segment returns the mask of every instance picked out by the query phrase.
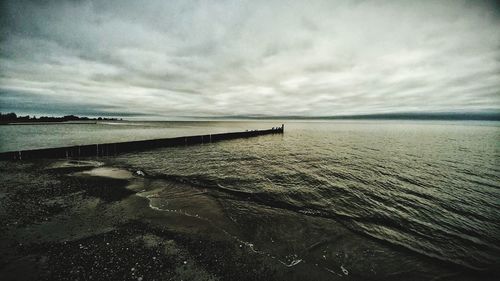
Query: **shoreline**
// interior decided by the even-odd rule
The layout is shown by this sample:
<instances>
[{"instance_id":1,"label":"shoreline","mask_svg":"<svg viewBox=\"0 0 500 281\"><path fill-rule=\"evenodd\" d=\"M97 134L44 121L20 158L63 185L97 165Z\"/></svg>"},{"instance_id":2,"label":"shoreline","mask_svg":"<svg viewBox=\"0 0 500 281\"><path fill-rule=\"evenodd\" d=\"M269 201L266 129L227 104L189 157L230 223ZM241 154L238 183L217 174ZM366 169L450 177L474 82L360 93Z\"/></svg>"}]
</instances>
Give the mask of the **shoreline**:
<instances>
[{"instance_id":1,"label":"shoreline","mask_svg":"<svg viewBox=\"0 0 500 281\"><path fill-rule=\"evenodd\" d=\"M124 168L114 163L87 160L43 160L14 162L0 161L0 168L5 180L0 187L0 219L6 223L0 228L0 278L6 280L45 280L140 280L162 279L173 280L304 280L312 278L316 280L370 280L418 280L423 276L432 277L424 271L412 279L410 273L414 270L428 270L441 276L440 280L473 280L474 272L463 275L426 260L405 256L405 260L411 261L411 269L394 274L392 266L398 264L400 253L356 235L331 219L309 216L296 212L264 205L230 194L221 194L217 191L152 177L131 167ZM363 269L353 257L358 255L381 260L372 273ZM262 218L274 222L268 225L260 223ZM336 257L328 252L345 254Z\"/></svg>"},{"instance_id":2,"label":"shoreline","mask_svg":"<svg viewBox=\"0 0 500 281\"><path fill-rule=\"evenodd\" d=\"M93 279L101 280L139 278L146 280L164 278L178 280L191 280L194 276L200 280L218 280L213 272L218 272L221 260L215 264L207 259L206 254L237 251L241 254L246 251L225 240L223 236L207 224L203 226L211 234L206 238L192 231L192 227L201 228L199 219L189 221L183 218L178 227L163 222L170 217L149 208L148 199L133 195L137 192L127 189L131 178L120 175L109 177L82 173L95 168L94 164L69 167L72 165L49 166L45 171L59 179L66 178L59 183L64 190L58 190L56 198L47 194L38 200L31 206L31 195L24 193L24 199L27 207L7 217L5 226L0 229L2 240L0 259L0 275L3 280L65 280L78 278L86 280ZM223 269L228 271L218 274L238 274L234 270L252 265L251 261L242 256L245 263L231 269L231 262L226 259ZM61 196L67 204L44 212L44 198L53 203L54 199ZM224 260L230 256L226 254L220 257ZM11 204L7 204L7 208L16 208ZM79 186L68 186L76 182ZM267 273L260 275L263 279Z\"/></svg>"}]
</instances>

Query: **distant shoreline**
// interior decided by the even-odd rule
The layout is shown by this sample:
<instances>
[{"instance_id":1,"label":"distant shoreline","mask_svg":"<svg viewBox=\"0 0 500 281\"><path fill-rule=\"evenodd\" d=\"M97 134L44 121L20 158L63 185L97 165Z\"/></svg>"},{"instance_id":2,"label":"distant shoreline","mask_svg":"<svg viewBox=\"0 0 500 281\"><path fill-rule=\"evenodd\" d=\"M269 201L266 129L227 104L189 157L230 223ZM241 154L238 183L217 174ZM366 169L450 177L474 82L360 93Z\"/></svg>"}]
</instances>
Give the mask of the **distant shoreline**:
<instances>
[{"instance_id":1,"label":"distant shoreline","mask_svg":"<svg viewBox=\"0 0 500 281\"><path fill-rule=\"evenodd\" d=\"M399 120L422 121L428 120L431 121L500 121L500 113L467 113L462 113L388 113L374 114L352 115L330 116L294 116L290 115L284 116L232 116L210 117L196 117L202 119L215 119L219 120L224 119L258 120Z\"/></svg>"},{"instance_id":2,"label":"distant shoreline","mask_svg":"<svg viewBox=\"0 0 500 281\"><path fill-rule=\"evenodd\" d=\"M61 117L42 117L18 116L14 113L4 114L0 113L0 125L27 125L68 124L88 124L97 123L103 121L134 121L143 122L147 121L152 122L175 121L233 121L237 120L241 121L248 120L260 121L289 120L305 121L354 120L361 120L374 121L378 120L387 121L482 121L500 121L500 112L491 111L493 112L452 112L418 113L413 112L401 113L389 113L369 114L347 115L315 116L285 115L278 115L274 116L264 115L236 115L214 116L153 116L149 118L143 118L123 120L122 118L111 118L101 117L97 118L81 117L73 115L69 115Z\"/></svg>"},{"instance_id":3,"label":"distant shoreline","mask_svg":"<svg viewBox=\"0 0 500 281\"><path fill-rule=\"evenodd\" d=\"M16 125L20 124L25 125L36 125L59 124L95 124L99 121L120 121L123 119L101 117L95 118L84 117L80 117L75 115L66 115L61 117L47 116L43 116L39 117L27 115L25 116L19 116L14 112L6 113L4 114L0 112L0 125Z\"/></svg>"},{"instance_id":4,"label":"distant shoreline","mask_svg":"<svg viewBox=\"0 0 500 281\"><path fill-rule=\"evenodd\" d=\"M74 125L93 124L97 124L97 121L87 121L89 122L81 121L55 121L53 122L16 122L4 123L0 123L0 127L2 125L6 126L7 125L66 125L70 124Z\"/></svg>"}]
</instances>

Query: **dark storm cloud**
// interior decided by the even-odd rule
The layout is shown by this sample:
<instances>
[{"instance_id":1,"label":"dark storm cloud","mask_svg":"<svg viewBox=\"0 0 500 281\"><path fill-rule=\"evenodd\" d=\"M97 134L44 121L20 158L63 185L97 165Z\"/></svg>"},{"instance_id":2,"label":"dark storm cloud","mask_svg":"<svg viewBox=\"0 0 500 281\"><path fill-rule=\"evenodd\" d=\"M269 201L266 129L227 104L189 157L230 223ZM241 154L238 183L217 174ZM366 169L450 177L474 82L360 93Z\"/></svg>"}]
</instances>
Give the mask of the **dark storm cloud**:
<instances>
[{"instance_id":1,"label":"dark storm cloud","mask_svg":"<svg viewBox=\"0 0 500 281\"><path fill-rule=\"evenodd\" d=\"M39 105L39 111L61 108L86 107L93 112L144 113L156 116L268 115L308 115L366 114L390 112L495 111L500 110L500 21L499 8L495 1L276 1L97 1L7 1L2 4L0 36L0 92L9 93L9 102L3 102L3 108L24 108L25 112Z\"/></svg>"}]
</instances>

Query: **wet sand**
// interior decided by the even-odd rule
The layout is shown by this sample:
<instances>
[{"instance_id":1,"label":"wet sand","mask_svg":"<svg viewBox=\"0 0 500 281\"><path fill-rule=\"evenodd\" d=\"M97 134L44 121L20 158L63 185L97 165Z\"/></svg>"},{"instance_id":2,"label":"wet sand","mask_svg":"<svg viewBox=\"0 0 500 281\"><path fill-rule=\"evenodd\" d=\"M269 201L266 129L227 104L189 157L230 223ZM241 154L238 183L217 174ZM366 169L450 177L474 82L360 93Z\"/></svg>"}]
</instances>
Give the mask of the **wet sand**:
<instances>
[{"instance_id":1,"label":"wet sand","mask_svg":"<svg viewBox=\"0 0 500 281\"><path fill-rule=\"evenodd\" d=\"M280 267L279 262L255 253L248 247L236 243L208 221L172 212L160 212L149 207L149 199L136 195L131 180L142 180L140 176L121 169L102 167L102 163L93 161L83 162L58 161L52 162L39 161L27 163L0 162L1 172L4 179L0 186L1 210L0 280L245 280L279 280L285 277L276 273L276 267Z\"/></svg>"},{"instance_id":2,"label":"wet sand","mask_svg":"<svg viewBox=\"0 0 500 281\"><path fill-rule=\"evenodd\" d=\"M401 260L401 255L375 242L360 238L331 219L309 216L288 210L266 206L225 193L149 177L144 173L117 167L98 161L76 161L0 162L0 171L3 179L0 188L0 280L432 280L460 280L453 268L444 270L431 261L410 257ZM465 280L475 280L474 276L462 275ZM475 276L481 280L485 276Z\"/></svg>"}]
</instances>

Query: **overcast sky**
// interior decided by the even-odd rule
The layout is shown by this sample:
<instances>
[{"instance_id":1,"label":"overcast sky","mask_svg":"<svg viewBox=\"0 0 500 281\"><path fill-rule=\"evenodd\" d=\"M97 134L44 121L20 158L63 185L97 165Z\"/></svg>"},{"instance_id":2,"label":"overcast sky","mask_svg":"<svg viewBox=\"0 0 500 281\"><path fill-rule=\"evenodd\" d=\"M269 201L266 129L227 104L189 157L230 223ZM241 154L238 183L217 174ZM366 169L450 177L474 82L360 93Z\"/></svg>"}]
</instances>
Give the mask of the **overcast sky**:
<instances>
[{"instance_id":1,"label":"overcast sky","mask_svg":"<svg viewBox=\"0 0 500 281\"><path fill-rule=\"evenodd\" d=\"M280 115L322 116L398 112L500 112L500 7L494 1L464 0L324 1L185 1L98 0L94 1L13 1L2 1L0 9L0 110L32 113L169 117L174 116Z\"/></svg>"}]
</instances>

